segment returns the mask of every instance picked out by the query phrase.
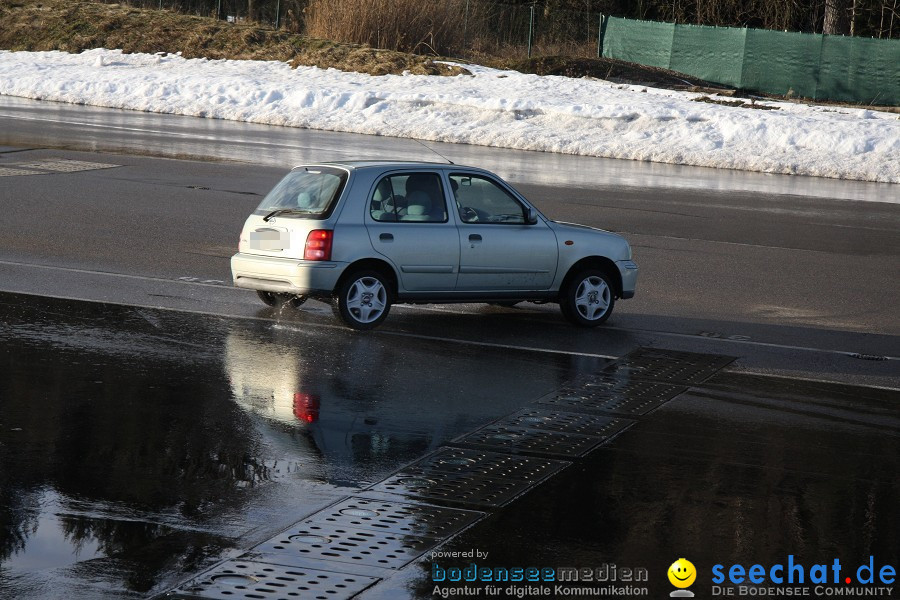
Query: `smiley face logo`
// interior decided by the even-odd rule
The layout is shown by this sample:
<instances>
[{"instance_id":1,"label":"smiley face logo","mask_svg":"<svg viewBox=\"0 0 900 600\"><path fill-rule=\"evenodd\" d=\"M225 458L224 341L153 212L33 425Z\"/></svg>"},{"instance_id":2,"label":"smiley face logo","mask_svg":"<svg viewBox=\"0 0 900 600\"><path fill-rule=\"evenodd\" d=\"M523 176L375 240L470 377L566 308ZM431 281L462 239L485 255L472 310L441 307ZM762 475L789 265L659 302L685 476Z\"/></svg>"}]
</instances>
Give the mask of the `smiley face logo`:
<instances>
[{"instance_id":1,"label":"smiley face logo","mask_svg":"<svg viewBox=\"0 0 900 600\"><path fill-rule=\"evenodd\" d=\"M670 567L667 572L670 583L677 588L688 588L695 581L697 572L693 564L684 558L678 558Z\"/></svg>"}]
</instances>

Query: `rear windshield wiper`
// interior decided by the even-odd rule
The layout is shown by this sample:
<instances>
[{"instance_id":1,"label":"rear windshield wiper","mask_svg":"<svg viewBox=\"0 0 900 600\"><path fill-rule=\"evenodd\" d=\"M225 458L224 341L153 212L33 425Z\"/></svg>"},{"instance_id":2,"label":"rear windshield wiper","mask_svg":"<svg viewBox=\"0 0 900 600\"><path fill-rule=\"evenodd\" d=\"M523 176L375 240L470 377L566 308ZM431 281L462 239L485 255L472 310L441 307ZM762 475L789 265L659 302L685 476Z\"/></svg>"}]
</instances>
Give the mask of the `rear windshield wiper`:
<instances>
[{"instance_id":1,"label":"rear windshield wiper","mask_svg":"<svg viewBox=\"0 0 900 600\"><path fill-rule=\"evenodd\" d=\"M270 212L262 218L266 223L272 218L277 215L284 214L318 214L321 212L317 210L302 209L292 208L284 208L280 209L277 209Z\"/></svg>"}]
</instances>

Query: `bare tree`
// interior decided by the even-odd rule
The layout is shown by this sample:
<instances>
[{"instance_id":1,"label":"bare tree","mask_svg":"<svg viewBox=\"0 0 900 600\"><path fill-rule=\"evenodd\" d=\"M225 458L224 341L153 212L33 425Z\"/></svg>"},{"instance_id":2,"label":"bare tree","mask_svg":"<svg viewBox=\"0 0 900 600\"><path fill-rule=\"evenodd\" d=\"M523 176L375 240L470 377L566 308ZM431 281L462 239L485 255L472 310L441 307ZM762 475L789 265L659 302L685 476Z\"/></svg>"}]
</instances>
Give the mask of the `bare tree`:
<instances>
[{"instance_id":1,"label":"bare tree","mask_svg":"<svg viewBox=\"0 0 900 600\"><path fill-rule=\"evenodd\" d=\"M823 25L823 33L828 34L849 34L849 28L848 9L850 0L825 0L825 9Z\"/></svg>"}]
</instances>

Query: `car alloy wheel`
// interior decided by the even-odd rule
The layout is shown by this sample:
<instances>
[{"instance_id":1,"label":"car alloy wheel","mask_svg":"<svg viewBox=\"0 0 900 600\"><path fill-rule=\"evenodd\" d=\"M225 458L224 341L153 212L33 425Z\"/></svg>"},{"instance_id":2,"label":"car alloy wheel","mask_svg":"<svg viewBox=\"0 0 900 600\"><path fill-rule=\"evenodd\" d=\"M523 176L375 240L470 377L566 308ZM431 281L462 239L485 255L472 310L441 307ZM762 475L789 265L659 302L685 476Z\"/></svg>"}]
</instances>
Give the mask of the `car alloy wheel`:
<instances>
[{"instance_id":1,"label":"car alloy wheel","mask_svg":"<svg viewBox=\"0 0 900 600\"><path fill-rule=\"evenodd\" d=\"M335 301L338 314L345 324L355 329L364 330L371 329L378 326L388 315L391 305L389 287L383 275L375 271L361 271L348 276L341 286Z\"/></svg>"},{"instance_id":2,"label":"car alloy wheel","mask_svg":"<svg viewBox=\"0 0 900 600\"><path fill-rule=\"evenodd\" d=\"M605 272L597 270L588 270L580 273L572 279L560 301L560 306L564 316L571 322L579 326L591 327L599 325L606 321L613 310L615 299L612 285L609 277Z\"/></svg>"}]
</instances>

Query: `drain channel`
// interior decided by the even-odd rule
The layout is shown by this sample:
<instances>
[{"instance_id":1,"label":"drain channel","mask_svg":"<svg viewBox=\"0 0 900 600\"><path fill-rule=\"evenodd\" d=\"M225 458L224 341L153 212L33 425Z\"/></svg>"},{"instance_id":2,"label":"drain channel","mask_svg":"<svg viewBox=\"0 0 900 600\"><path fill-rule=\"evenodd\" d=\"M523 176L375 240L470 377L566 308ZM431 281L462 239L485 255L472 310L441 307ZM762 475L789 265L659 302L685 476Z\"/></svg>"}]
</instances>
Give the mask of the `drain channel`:
<instances>
[{"instance_id":1,"label":"drain channel","mask_svg":"<svg viewBox=\"0 0 900 600\"><path fill-rule=\"evenodd\" d=\"M686 386L659 382L608 376L598 376L574 382L541 398L536 402L559 408L619 413L630 415L644 415L686 390Z\"/></svg>"},{"instance_id":2,"label":"drain channel","mask_svg":"<svg viewBox=\"0 0 900 600\"><path fill-rule=\"evenodd\" d=\"M80 171L104 169L117 167L122 165L62 159L47 158L25 163L21 163L10 165L11 167L49 171L56 172L76 172Z\"/></svg>"},{"instance_id":3,"label":"drain channel","mask_svg":"<svg viewBox=\"0 0 900 600\"><path fill-rule=\"evenodd\" d=\"M377 531L386 530L398 534L440 538L450 537L484 516L481 512L432 506L420 504L413 505L381 500L353 497L340 502L312 516L302 523L320 522L343 527L352 527Z\"/></svg>"},{"instance_id":4,"label":"drain channel","mask_svg":"<svg viewBox=\"0 0 900 600\"><path fill-rule=\"evenodd\" d=\"M256 560L284 565L305 566L310 560L343 563L388 569L399 568L481 518L482 512L424 505L413 505L392 501L354 497L346 499L318 512L271 539L253 548L250 555Z\"/></svg>"},{"instance_id":5,"label":"drain channel","mask_svg":"<svg viewBox=\"0 0 900 600\"><path fill-rule=\"evenodd\" d=\"M529 426L547 430L603 437L608 439L634 424L633 420L617 417L559 411L546 407L522 409L501 421L510 425Z\"/></svg>"},{"instance_id":6,"label":"drain channel","mask_svg":"<svg viewBox=\"0 0 900 600\"><path fill-rule=\"evenodd\" d=\"M502 506L568 465L566 461L536 458L461 448L443 449L408 466L369 489L376 491L452 503L459 503L492 507Z\"/></svg>"},{"instance_id":7,"label":"drain channel","mask_svg":"<svg viewBox=\"0 0 900 600\"><path fill-rule=\"evenodd\" d=\"M20 176L35 175L46 174L41 172L17 168L0 167L0 177L13 176Z\"/></svg>"},{"instance_id":8,"label":"drain channel","mask_svg":"<svg viewBox=\"0 0 900 600\"><path fill-rule=\"evenodd\" d=\"M551 457L574 458L580 457L633 423L631 420L542 409L526 409L486 426L479 430L456 439L455 443L468 446L486 447L493 450L542 455Z\"/></svg>"},{"instance_id":9,"label":"drain channel","mask_svg":"<svg viewBox=\"0 0 900 600\"><path fill-rule=\"evenodd\" d=\"M345 574L311 569L259 563L243 560L232 560L224 563L190 580L169 593L166 597L176 599L241 599L296 600L300 598L322 600L352 597L377 582L379 578Z\"/></svg>"},{"instance_id":10,"label":"drain channel","mask_svg":"<svg viewBox=\"0 0 900 600\"><path fill-rule=\"evenodd\" d=\"M497 450L545 455L557 457L574 458L584 455L595 446L602 442L601 438L579 434L565 433L538 429L533 427L511 426L500 423L495 423L460 438L456 442L464 445L485 447Z\"/></svg>"},{"instance_id":11,"label":"drain channel","mask_svg":"<svg viewBox=\"0 0 900 600\"><path fill-rule=\"evenodd\" d=\"M612 363L605 371L619 376L638 377L688 385L701 383L735 360L736 357L721 355L696 353L641 347Z\"/></svg>"},{"instance_id":12,"label":"drain channel","mask_svg":"<svg viewBox=\"0 0 900 600\"><path fill-rule=\"evenodd\" d=\"M347 528L325 524L313 523L295 527L253 549L264 562L275 562L279 564L298 564L296 560L315 560L363 565L373 567L396 569L408 563L437 544L436 539L378 531Z\"/></svg>"}]
</instances>

